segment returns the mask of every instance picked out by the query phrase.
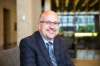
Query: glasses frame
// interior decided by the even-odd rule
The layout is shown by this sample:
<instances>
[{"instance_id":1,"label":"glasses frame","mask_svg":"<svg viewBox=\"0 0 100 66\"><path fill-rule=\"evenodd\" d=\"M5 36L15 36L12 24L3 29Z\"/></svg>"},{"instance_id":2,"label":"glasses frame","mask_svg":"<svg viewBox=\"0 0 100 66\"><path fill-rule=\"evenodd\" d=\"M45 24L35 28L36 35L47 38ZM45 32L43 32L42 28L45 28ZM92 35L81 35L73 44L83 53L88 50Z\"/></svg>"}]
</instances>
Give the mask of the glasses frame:
<instances>
[{"instance_id":1,"label":"glasses frame","mask_svg":"<svg viewBox=\"0 0 100 66\"><path fill-rule=\"evenodd\" d=\"M54 21L56 22L46 21L40 21L40 23L45 23L49 25L53 24L54 25L59 25L61 23L59 22L58 22Z\"/></svg>"}]
</instances>

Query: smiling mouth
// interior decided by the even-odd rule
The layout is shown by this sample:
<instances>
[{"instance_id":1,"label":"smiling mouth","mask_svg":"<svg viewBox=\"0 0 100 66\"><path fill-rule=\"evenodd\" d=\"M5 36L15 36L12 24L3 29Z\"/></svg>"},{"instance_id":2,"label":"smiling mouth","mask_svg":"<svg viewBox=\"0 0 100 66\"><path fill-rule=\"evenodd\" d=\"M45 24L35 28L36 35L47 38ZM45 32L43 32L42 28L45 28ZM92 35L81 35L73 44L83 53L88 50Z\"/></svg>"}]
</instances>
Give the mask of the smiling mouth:
<instances>
[{"instance_id":1,"label":"smiling mouth","mask_svg":"<svg viewBox=\"0 0 100 66\"><path fill-rule=\"evenodd\" d=\"M54 34L56 31L57 30L47 30L50 34Z\"/></svg>"}]
</instances>

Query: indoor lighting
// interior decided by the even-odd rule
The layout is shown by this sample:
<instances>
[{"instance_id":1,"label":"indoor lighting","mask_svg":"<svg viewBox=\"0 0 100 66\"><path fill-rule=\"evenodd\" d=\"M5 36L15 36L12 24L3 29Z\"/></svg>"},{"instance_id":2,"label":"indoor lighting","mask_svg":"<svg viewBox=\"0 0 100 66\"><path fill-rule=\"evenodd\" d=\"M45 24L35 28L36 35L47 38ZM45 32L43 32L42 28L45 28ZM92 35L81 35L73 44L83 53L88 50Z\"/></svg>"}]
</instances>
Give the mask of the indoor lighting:
<instances>
[{"instance_id":1,"label":"indoor lighting","mask_svg":"<svg viewBox=\"0 0 100 66\"><path fill-rule=\"evenodd\" d=\"M99 34L95 32L91 33L75 33L74 36L77 37L91 37L94 36L95 37Z\"/></svg>"}]
</instances>

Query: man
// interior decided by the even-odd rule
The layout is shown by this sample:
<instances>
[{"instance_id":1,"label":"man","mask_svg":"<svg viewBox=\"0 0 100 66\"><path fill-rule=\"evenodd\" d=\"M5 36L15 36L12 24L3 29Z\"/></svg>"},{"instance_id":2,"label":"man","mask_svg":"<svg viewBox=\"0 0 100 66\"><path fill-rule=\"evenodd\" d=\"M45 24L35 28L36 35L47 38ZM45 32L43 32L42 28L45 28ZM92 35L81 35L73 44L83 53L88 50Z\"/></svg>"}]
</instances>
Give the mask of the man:
<instances>
[{"instance_id":1,"label":"man","mask_svg":"<svg viewBox=\"0 0 100 66\"><path fill-rule=\"evenodd\" d=\"M46 11L42 13L40 17L40 21L38 27L38 31L37 31L32 35L21 40L20 45L20 66L73 66L73 63L71 61L67 51L64 47L65 42L64 41L61 37L57 36L57 35L59 31L59 23L57 15L54 11Z\"/></svg>"}]
</instances>

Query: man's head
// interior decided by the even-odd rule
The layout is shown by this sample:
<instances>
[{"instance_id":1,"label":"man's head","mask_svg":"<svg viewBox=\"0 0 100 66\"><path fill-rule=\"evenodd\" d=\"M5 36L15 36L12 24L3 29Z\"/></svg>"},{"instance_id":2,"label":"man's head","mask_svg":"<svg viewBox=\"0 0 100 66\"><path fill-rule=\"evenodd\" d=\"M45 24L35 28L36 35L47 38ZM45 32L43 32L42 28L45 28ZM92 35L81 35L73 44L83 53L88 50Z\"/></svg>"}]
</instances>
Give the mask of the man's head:
<instances>
[{"instance_id":1,"label":"man's head","mask_svg":"<svg viewBox=\"0 0 100 66\"><path fill-rule=\"evenodd\" d=\"M42 13L40 17L39 30L43 35L44 37L50 40L52 39L58 34L59 30L59 23L57 14L53 11L46 11Z\"/></svg>"}]
</instances>

